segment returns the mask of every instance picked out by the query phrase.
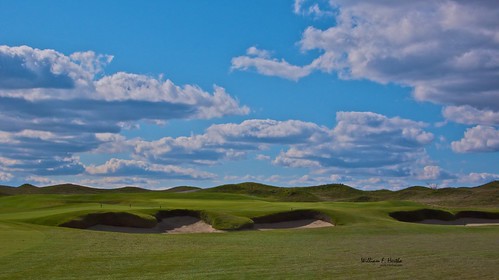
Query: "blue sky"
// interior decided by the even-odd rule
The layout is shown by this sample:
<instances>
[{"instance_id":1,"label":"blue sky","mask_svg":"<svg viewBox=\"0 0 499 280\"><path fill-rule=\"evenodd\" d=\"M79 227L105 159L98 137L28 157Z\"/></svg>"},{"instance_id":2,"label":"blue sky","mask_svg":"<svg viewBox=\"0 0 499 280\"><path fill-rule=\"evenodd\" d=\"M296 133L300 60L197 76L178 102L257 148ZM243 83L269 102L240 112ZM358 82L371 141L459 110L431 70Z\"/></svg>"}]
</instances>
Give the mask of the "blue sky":
<instances>
[{"instance_id":1,"label":"blue sky","mask_svg":"<svg viewBox=\"0 0 499 280\"><path fill-rule=\"evenodd\" d=\"M221 184L251 181L283 186L301 186L341 182L362 189L398 189L413 185L472 186L499 179L498 158L499 140L499 5L493 1L332 1L292 0L282 1L78 1L0 1L0 184L15 185L27 182L42 185L70 182L105 188L131 185L156 189L180 185L213 186Z\"/></svg>"}]
</instances>

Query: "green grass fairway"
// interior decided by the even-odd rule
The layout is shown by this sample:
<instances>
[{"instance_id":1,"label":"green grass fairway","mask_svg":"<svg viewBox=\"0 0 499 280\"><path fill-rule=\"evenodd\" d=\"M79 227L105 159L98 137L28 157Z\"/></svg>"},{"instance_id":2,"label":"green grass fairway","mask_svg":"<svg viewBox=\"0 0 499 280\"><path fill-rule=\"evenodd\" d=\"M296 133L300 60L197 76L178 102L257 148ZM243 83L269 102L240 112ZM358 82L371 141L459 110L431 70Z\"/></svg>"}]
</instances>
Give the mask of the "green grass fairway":
<instances>
[{"instance_id":1,"label":"green grass fairway","mask_svg":"<svg viewBox=\"0 0 499 280\"><path fill-rule=\"evenodd\" d=\"M499 226L470 227L430 225L400 222L390 217L389 213L431 208L455 213L465 210L478 210L495 213L499 212L497 207L430 206L421 202L396 200L367 202L309 201L283 200L281 194L276 197L264 197L253 194L215 191L202 191L181 193L165 192L114 192L60 194L21 194L0 196L0 279L269 279L496 279L499 274ZM330 215L336 227L312 229L291 229L267 231L242 230L221 233L169 234L136 234L104 232L61 227L56 225L96 212L127 212L149 219L154 213L171 209L188 209L202 211L221 228L227 228L263 215L301 209L315 210Z\"/></svg>"}]
</instances>

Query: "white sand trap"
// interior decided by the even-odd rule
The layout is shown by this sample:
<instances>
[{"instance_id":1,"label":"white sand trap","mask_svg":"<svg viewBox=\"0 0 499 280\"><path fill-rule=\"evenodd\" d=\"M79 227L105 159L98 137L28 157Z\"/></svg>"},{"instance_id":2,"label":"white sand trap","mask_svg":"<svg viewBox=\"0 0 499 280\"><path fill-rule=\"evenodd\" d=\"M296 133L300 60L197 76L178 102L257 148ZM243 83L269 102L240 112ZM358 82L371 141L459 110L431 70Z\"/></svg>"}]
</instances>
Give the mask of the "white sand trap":
<instances>
[{"instance_id":1,"label":"white sand trap","mask_svg":"<svg viewBox=\"0 0 499 280\"><path fill-rule=\"evenodd\" d=\"M472 226L482 226L499 225L499 219L491 219L471 218L461 218L451 221L446 221L434 219L430 219L424 220L418 223L428 224L441 225L451 225Z\"/></svg>"},{"instance_id":2,"label":"white sand trap","mask_svg":"<svg viewBox=\"0 0 499 280\"><path fill-rule=\"evenodd\" d=\"M204 233L223 232L223 231L214 229L212 226L203 221L198 218L189 216L174 216L176 217L165 218L160 221L155 227L151 228L142 228L128 227L114 226L102 225L100 224L87 228L91 230L106 231L116 232L131 233L165 233L169 234L188 233Z\"/></svg>"},{"instance_id":3,"label":"white sand trap","mask_svg":"<svg viewBox=\"0 0 499 280\"><path fill-rule=\"evenodd\" d=\"M259 230L263 230L284 229L292 229L311 228L315 228L330 227L334 226L333 224L328 222L316 219L301 219L299 220L287 221L283 222L269 223L255 223L254 229Z\"/></svg>"},{"instance_id":4,"label":"white sand trap","mask_svg":"<svg viewBox=\"0 0 499 280\"><path fill-rule=\"evenodd\" d=\"M162 230L162 232L167 233L201 233L224 232L220 230L217 230L210 225L198 218L189 216L177 216L175 217L165 218L161 220L161 221L158 225Z\"/></svg>"}]
</instances>

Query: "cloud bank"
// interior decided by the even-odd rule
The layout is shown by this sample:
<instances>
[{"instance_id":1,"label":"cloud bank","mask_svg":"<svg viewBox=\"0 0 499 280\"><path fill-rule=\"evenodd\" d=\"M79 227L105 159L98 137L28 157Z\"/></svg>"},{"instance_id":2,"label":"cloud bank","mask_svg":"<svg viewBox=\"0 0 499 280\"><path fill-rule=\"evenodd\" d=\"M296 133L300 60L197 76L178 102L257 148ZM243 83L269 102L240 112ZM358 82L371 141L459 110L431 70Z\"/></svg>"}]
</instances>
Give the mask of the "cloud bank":
<instances>
[{"instance_id":1,"label":"cloud bank","mask_svg":"<svg viewBox=\"0 0 499 280\"><path fill-rule=\"evenodd\" d=\"M421 170L431 162L424 148L434 140L433 134L424 130L426 124L396 117L392 118L370 112L338 112L336 118L336 124L332 129L313 123L293 120L283 121L251 119L238 124L233 123L213 125L206 129L205 133L186 137L166 137L155 141L133 140L128 142L129 149L133 151L133 156L138 160L161 164L198 166L205 165L214 165L229 160L238 160L245 159L251 151L257 153L256 160L269 161L278 166L294 168L306 168L316 173L355 174L362 176L417 177ZM274 158L265 152L273 147L280 147L283 151Z\"/></svg>"},{"instance_id":2,"label":"cloud bank","mask_svg":"<svg viewBox=\"0 0 499 280\"><path fill-rule=\"evenodd\" d=\"M246 55L234 58L232 64L233 69L246 70L254 68L261 74L296 80L309 75L314 70L335 73L342 79L367 79L381 83L394 83L412 87L414 96L417 100L454 105L468 105L481 109L488 108L497 111L499 107L499 23L494 19L499 17L499 5L491 1L418 1L402 2L330 1L330 8L337 9L334 26L321 30L310 25L303 33L299 45L302 51L316 50L323 53L308 65L302 66L291 65L284 60L279 60L268 57ZM294 11L299 13L303 10L302 6L305 1L296 1Z\"/></svg>"},{"instance_id":3,"label":"cloud bank","mask_svg":"<svg viewBox=\"0 0 499 280\"><path fill-rule=\"evenodd\" d=\"M298 44L302 52L320 53L307 65L293 65L282 59L256 55L249 51L245 55L232 58L232 69L243 70L254 70L263 75L280 77L296 81L317 71L333 74L344 80L354 80L365 79L383 84L391 83L412 88L412 95L417 100L444 105L443 114L447 120L463 124L474 125L461 140L452 143L452 149L457 152L497 152L495 145L486 139L478 137L495 135L499 121L499 20L499 3L492 1L461 1L457 0L441 1L358 1L332 0L327 3L321 1L295 0L293 10L295 14L315 17L326 14L334 18L329 28L319 28L310 26L304 30Z\"/></svg>"},{"instance_id":4,"label":"cloud bank","mask_svg":"<svg viewBox=\"0 0 499 280\"><path fill-rule=\"evenodd\" d=\"M194 85L177 86L172 81L148 76L121 72L110 75L102 75L103 68L113 59L108 55L98 55L93 52L79 52L68 55L52 50L42 50L25 46L16 47L0 46L0 137L0 152L4 158L1 170L3 178L11 178L14 174L59 175L82 174L85 169L76 154L92 151L109 142L112 134L116 139L123 128L141 120L164 121L175 119L208 119L231 115L244 115L249 113L249 107L242 106L221 87L215 86L212 94ZM173 174L180 170L170 169L163 172Z\"/></svg>"}]
</instances>

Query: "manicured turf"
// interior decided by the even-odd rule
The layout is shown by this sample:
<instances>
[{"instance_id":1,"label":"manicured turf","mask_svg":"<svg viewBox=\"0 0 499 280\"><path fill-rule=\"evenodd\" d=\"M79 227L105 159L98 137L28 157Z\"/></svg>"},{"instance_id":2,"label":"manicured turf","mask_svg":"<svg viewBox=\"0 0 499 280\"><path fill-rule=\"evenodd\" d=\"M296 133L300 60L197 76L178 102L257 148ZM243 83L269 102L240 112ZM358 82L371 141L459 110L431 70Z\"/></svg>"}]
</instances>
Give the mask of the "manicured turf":
<instances>
[{"instance_id":1,"label":"manicured turf","mask_svg":"<svg viewBox=\"0 0 499 280\"><path fill-rule=\"evenodd\" d=\"M245 279L277 278L283 279L495 279L499 262L499 226L471 227L426 225L398 222L389 216L390 212L433 208L423 204L405 201L355 202L303 202L279 201L241 194L210 192L178 193L154 192L131 193L57 194L0 196L0 279ZM239 223L238 217L243 220L273 213L303 209L317 210L329 215L338 226L330 228L268 231L264 232L247 230L237 232L176 235L110 233L59 227L55 226L90 212L127 212L145 216L169 209L186 209L207 211L229 225ZM448 207L439 209L454 213L465 210L499 211L495 207L471 208ZM388 263L389 257L402 263ZM370 258L373 262L361 262Z\"/></svg>"}]
</instances>

